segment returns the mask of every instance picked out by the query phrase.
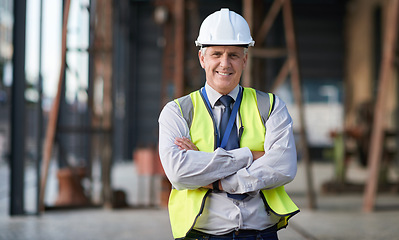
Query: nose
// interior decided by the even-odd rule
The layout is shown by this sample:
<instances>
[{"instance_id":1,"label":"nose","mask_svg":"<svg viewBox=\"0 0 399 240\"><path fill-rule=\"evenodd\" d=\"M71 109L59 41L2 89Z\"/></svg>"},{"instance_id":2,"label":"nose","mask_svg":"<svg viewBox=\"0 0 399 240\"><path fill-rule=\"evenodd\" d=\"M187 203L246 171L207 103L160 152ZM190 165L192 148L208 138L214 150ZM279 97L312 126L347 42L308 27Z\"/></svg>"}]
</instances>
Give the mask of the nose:
<instances>
[{"instance_id":1,"label":"nose","mask_svg":"<svg viewBox=\"0 0 399 240\"><path fill-rule=\"evenodd\" d=\"M223 68L228 68L230 65L230 60L227 54L223 54L220 59L220 66Z\"/></svg>"}]
</instances>

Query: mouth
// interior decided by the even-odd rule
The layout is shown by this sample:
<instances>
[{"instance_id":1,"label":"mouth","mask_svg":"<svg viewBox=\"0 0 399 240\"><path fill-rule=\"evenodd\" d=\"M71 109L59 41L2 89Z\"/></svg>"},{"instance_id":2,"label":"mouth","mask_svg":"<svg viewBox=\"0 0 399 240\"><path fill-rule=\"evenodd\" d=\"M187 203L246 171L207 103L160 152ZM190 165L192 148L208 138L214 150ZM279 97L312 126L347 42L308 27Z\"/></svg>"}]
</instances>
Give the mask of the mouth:
<instances>
[{"instance_id":1,"label":"mouth","mask_svg":"<svg viewBox=\"0 0 399 240\"><path fill-rule=\"evenodd\" d=\"M216 71L217 74L224 76L228 76L232 75L232 73L224 72L222 72Z\"/></svg>"}]
</instances>

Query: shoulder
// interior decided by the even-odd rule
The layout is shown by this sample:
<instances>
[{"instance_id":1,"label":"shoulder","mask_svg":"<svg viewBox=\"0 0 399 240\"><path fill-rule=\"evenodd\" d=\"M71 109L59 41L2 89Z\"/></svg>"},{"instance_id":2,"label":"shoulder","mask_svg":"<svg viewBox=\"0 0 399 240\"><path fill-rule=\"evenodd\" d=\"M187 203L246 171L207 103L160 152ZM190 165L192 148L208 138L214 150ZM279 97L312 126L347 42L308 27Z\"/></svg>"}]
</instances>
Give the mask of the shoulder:
<instances>
[{"instance_id":1,"label":"shoulder","mask_svg":"<svg viewBox=\"0 0 399 240\"><path fill-rule=\"evenodd\" d=\"M269 103L273 101L275 97L273 93L267 93L253 88L245 87L244 88L244 92L248 95L252 95L257 98L258 104L260 104Z\"/></svg>"},{"instance_id":2,"label":"shoulder","mask_svg":"<svg viewBox=\"0 0 399 240\"><path fill-rule=\"evenodd\" d=\"M274 109L279 109L283 108L286 109L286 104L281 98L276 95L272 94L274 95Z\"/></svg>"},{"instance_id":3,"label":"shoulder","mask_svg":"<svg viewBox=\"0 0 399 240\"><path fill-rule=\"evenodd\" d=\"M286 106L286 105L283 100L276 95L272 93L267 93L256 89L250 88L245 88L245 91L250 92L256 96L256 99L259 112L262 118L262 121L265 122L272 116L277 114L277 115L281 113L281 111L287 111Z\"/></svg>"},{"instance_id":4,"label":"shoulder","mask_svg":"<svg viewBox=\"0 0 399 240\"><path fill-rule=\"evenodd\" d=\"M257 107L263 122L266 122L273 110L275 102L275 98L274 94L265 92L251 88L246 88L245 87L244 92L248 92L246 93L253 96L251 97L256 101Z\"/></svg>"},{"instance_id":5,"label":"shoulder","mask_svg":"<svg viewBox=\"0 0 399 240\"><path fill-rule=\"evenodd\" d=\"M182 109L190 108L194 107L193 106L191 95L194 93L190 93L192 94L186 95L184 96L174 100L173 102L175 102L178 106L178 107Z\"/></svg>"},{"instance_id":6,"label":"shoulder","mask_svg":"<svg viewBox=\"0 0 399 240\"><path fill-rule=\"evenodd\" d=\"M190 95L194 93L190 93L190 94L183 96L179 98L173 99L175 100L170 101L164 106L162 111L169 111L171 110L176 111L180 111L181 106L190 105L191 100L191 96Z\"/></svg>"},{"instance_id":7,"label":"shoulder","mask_svg":"<svg viewBox=\"0 0 399 240\"><path fill-rule=\"evenodd\" d=\"M277 107L281 108L286 106L285 102L283 100L273 93L267 93L256 89L252 89L255 91L258 100L258 104L271 104L272 110Z\"/></svg>"},{"instance_id":8,"label":"shoulder","mask_svg":"<svg viewBox=\"0 0 399 240\"><path fill-rule=\"evenodd\" d=\"M173 119L183 119L188 123L190 123L192 119L193 111L193 103L191 98L192 92L191 94L181 97L169 102L166 104L161 112L160 116L159 121L163 121L163 120L167 121Z\"/></svg>"},{"instance_id":9,"label":"shoulder","mask_svg":"<svg viewBox=\"0 0 399 240\"><path fill-rule=\"evenodd\" d=\"M180 107L176 101L170 101L165 105L161 111L160 116L160 120L162 119L169 118L176 115L181 115Z\"/></svg>"}]
</instances>

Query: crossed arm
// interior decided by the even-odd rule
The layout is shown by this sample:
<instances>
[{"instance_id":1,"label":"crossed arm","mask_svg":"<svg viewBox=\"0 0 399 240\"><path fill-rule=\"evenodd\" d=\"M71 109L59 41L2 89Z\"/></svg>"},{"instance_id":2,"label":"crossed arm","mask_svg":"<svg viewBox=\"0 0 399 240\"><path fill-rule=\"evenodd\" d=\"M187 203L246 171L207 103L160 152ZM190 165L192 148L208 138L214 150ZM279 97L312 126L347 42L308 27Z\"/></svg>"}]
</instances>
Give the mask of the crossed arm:
<instances>
[{"instance_id":1,"label":"crossed arm","mask_svg":"<svg viewBox=\"0 0 399 240\"><path fill-rule=\"evenodd\" d=\"M198 151L197 147L189 140L190 136L189 129L186 122L180 113L178 106L173 102L167 104L161 113L159 120L159 151L163 167L167 176L175 188L179 190L184 189L194 189L202 187L212 188L211 186L213 182L220 180L219 188L230 193L245 193L257 191L263 189L278 187L292 181L296 173L296 153L294 140L292 130L292 121L283 103L279 103L277 98L275 109L266 124L266 132L264 148L266 152L252 152L247 148L241 148L227 151L220 148L211 153Z\"/></svg>"},{"instance_id":2,"label":"crossed arm","mask_svg":"<svg viewBox=\"0 0 399 240\"><path fill-rule=\"evenodd\" d=\"M177 137L174 142L179 149L182 150L189 150L200 151L192 141L186 137ZM251 151L253 157L253 161L254 161L264 155L266 153L263 151ZM205 186L202 187L206 188L213 189L213 184L209 184ZM224 190L220 181L218 181L220 191L221 190Z\"/></svg>"}]
</instances>

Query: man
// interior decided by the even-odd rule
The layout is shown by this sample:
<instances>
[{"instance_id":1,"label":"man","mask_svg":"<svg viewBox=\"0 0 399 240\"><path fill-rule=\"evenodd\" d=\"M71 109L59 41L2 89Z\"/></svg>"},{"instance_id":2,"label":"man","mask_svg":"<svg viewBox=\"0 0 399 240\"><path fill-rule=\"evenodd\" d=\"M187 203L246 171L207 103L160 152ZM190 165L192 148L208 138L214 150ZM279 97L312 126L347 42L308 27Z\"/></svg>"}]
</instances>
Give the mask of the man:
<instances>
[{"instance_id":1,"label":"man","mask_svg":"<svg viewBox=\"0 0 399 240\"><path fill-rule=\"evenodd\" d=\"M159 118L159 153L164 170L173 187L169 202L169 211L174 239L277 239L277 230L286 226L290 217L300 211L286 193L283 186L293 180L296 174L296 153L291 120L285 105L278 97L249 88L244 88L239 85L240 79L247 62L247 48L254 45L247 22L239 15L227 9L222 9L207 17L202 24L196 44L201 47L198 55L200 63L206 74L206 85L201 89L167 104L162 111Z\"/></svg>"}]
</instances>

